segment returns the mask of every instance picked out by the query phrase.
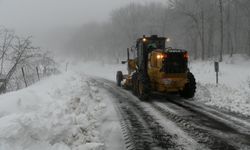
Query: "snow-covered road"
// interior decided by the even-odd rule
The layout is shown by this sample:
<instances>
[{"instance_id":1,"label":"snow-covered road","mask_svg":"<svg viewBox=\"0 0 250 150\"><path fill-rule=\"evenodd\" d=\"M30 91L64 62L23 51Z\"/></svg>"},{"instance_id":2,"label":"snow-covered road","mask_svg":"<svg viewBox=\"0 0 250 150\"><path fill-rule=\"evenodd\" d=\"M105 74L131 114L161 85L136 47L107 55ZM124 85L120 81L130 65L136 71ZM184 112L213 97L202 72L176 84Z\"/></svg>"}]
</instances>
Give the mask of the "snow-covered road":
<instances>
[{"instance_id":1,"label":"snow-covered road","mask_svg":"<svg viewBox=\"0 0 250 150\"><path fill-rule=\"evenodd\" d=\"M97 79L95 83L98 83L100 88L102 87L108 91L117 110L121 117L121 126L123 130L124 140L128 149L185 149L196 150L205 149L250 149L250 122L239 116L236 116L230 113L220 112L222 111L198 103L198 104L186 101L177 96L170 96L166 99L162 98L152 99L148 102L141 102L130 92L116 86L114 82L102 79Z\"/></svg>"}]
</instances>

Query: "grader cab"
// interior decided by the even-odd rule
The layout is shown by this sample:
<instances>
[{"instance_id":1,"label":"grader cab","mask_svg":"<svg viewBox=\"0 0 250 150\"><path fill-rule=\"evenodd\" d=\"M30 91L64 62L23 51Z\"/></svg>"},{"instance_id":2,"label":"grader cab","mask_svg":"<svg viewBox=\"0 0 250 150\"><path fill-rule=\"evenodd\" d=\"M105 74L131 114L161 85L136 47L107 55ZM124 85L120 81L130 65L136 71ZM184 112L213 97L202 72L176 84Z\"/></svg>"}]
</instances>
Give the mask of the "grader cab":
<instances>
[{"instance_id":1,"label":"grader cab","mask_svg":"<svg viewBox=\"0 0 250 150\"><path fill-rule=\"evenodd\" d=\"M157 34L149 37L143 36L143 38L139 38L136 43L136 56L131 59L130 56L130 51L128 48L128 58L126 62L128 66L128 74L124 75L121 71L118 71L116 77L118 87L119 85L127 89L131 89L135 95L136 95L142 100L148 100L152 92L163 93L163 94L172 93L179 93L183 97L187 99L194 97L195 92L196 88L196 82L193 74L189 71L188 66L188 52L184 50L174 49L170 48L166 48L166 42L167 38L163 37L158 37Z\"/></svg>"}]
</instances>

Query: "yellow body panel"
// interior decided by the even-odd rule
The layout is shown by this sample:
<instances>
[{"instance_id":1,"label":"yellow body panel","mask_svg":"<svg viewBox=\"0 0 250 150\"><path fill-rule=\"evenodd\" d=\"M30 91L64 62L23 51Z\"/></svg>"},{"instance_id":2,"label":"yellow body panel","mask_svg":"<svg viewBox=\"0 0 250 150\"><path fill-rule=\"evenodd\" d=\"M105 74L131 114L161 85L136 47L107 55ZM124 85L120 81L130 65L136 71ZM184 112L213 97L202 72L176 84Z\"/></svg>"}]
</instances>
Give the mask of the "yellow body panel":
<instances>
[{"instance_id":1,"label":"yellow body panel","mask_svg":"<svg viewBox=\"0 0 250 150\"><path fill-rule=\"evenodd\" d=\"M130 76L132 72L136 70L136 67L137 59L131 59L129 60L128 61L128 70Z\"/></svg>"},{"instance_id":2,"label":"yellow body panel","mask_svg":"<svg viewBox=\"0 0 250 150\"><path fill-rule=\"evenodd\" d=\"M160 51L154 51L148 55L148 74L150 78L152 87L155 91L162 92L177 92L183 89L185 85L188 81L187 80L187 75L186 73L170 74L165 73L160 70L162 68L163 64L163 60L161 56L163 56L163 52L159 50Z\"/></svg>"},{"instance_id":3,"label":"yellow body panel","mask_svg":"<svg viewBox=\"0 0 250 150\"><path fill-rule=\"evenodd\" d=\"M163 59L162 57L158 57L164 54L162 50L158 50L154 51L148 55L148 73L151 83L152 90L158 92L167 92L165 93L172 92L178 92L184 89L186 83L188 82L187 77L187 73L166 73L162 71L161 70L161 69L163 65ZM137 66L136 67L137 59L133 59L128 61L128 67L129 73L128 75L124 75L125 80L126 78L124 85L126 87L131 87L132 83L132 72L136 70Z\"/></svg>"}]
</instances>

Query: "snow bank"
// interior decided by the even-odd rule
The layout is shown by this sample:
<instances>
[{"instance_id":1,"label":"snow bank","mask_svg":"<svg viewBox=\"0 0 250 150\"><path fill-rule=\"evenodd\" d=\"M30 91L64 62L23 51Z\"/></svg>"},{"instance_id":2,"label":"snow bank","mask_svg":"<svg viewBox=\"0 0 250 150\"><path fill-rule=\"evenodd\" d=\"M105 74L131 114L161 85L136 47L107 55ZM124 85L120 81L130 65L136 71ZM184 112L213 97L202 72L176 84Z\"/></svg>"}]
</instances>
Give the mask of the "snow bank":
<instances>
[{"instance_id":1,"label":"snow bank","mask_svg":"<svg viewBox=\"0 0 250 150\"><path fill-rule=\"evenodd\" d=\"M76 150L80 149L83 150L94 149L96 150L103 149L104 145L99 138L99 133L97 129L97 117L105 110L106 106L102 101L102 97L97 87L83 75L75 72L70 72L64 74L53 76L25 89L15 92L13 92L0 96L0 150L72 150L70 149Z\"/></svg>"},{"instance_id":2,"label":"snow bank","mask_svg":"<svg viewBox=\"0 0 250 150\"><path fill-rule=\"evenodd\" d=\"M247 90L243 88L239 89L234 88L224 85L226 84L221 84L217 86L214 84L208 84L198 83L197 88L197 92L195 97L194 100L205 103L206 105L215 106L221 109L237 113L240 113L247 116L250 116L250 89Z\"/></svg>"},{"instance_id":3,"label":"snow bank","mask_svg":"<svg viewBox=\"0 0 250 150\"><path fill-rule=\"evenodd\" d=\"M205 103L206 105L215 106L225 110L243 114L243 115L250 116L250 70L249 68L250 64L250 59L240 55L236 55L231 58L227 56L224 58L224 62L220 63L219 81L219 85L215 85L216 79L214 68L214 61L204 61L206 62L196 61L191 63L191 70L195 75L196 79L198 83L197 88L197 92L194 100Z\"/></svg>"}]
</instances>

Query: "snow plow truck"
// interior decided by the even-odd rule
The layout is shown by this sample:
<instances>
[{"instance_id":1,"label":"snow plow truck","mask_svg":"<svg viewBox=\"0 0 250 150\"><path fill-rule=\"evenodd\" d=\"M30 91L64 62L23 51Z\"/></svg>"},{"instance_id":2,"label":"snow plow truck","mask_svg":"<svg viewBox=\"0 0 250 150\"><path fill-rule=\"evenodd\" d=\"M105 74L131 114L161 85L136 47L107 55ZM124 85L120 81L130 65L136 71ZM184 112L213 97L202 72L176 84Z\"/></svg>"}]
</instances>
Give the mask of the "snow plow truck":
<instances>
[{"instance_id":1,"label":"snow plow truck","mask_svg":"<svg viewBox=\"0 0 250 150\"><path fill-rule=\"evenodd\" d=\"M140 99L145 101L149 100L151 93L159 93L163 94L176 93L180 94L181 97L188 99L194 97L196 89L196 83L194 75L190 71L188 67L188 62L189 56L187 51L178 49L166 48L166 41L169 39L165 37L158 37L157 35L153 35L149 37L144 36L136 41L136 45L134 49L127 49L127 60L122 62L123 64L127 63L128 69L128 74L123 74L122 71L117 71L116 77L117 85L126 89L130 89ZM134 55L132 59L130 57L132 51Z\"/></svg>"}]
</instances>

